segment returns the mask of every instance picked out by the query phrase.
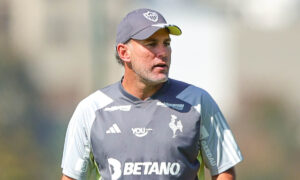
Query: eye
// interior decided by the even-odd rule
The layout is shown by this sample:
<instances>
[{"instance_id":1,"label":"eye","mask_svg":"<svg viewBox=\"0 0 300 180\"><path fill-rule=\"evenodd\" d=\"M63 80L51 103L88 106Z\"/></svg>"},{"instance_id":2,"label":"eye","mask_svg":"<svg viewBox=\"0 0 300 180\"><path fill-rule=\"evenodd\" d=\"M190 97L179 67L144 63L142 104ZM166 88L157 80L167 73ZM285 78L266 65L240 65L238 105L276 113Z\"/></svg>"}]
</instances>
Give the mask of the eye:
<instances>
[{"instance_id":1,"label":"eye","mask_svg":"<svg viewBox=\"0 0 300 180\"><path fill-rule=\"evenodd\" d=\"M165 46L170 46L171 41L170 43L170 41L167 41L165 42L164 43Z\"/></svg>"},{"instance_id":2,"label":"eye","mask_svg":"<svg viewBox=\"0 0 300 180\"><path fill-rule=\"evenodd\" d=\"M150 42L146 44L146 46L153 47L154 47L158 44L154 42Z\"/></svg>"}]
</instances>

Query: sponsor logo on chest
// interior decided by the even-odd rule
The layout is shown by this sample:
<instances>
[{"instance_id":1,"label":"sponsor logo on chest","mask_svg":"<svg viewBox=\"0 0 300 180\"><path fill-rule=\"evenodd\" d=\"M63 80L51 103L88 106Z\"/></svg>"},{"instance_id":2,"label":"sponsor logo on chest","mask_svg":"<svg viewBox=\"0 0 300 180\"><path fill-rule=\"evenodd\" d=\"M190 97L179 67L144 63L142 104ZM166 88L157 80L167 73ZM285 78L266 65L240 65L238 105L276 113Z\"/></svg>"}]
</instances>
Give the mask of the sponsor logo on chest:
<instances>
[{"instance_id":1,"label":"sponsor logo on chest","mask_svg":"<svg viewBox=\"0 0 300 180\"><path fill-rule=\"evenodd\" d=\"M133 128L131 129L133 134L138 137L143 137L147 135L151 130L152 132L152 129L150 128Z\"/></svg>"},{"instance_id":2,"label":"sponsor logo on chest","mask_svg":"<svg viewBox=\"0 0 300 180\"><path fill-rule=\"evenodd\" d=\"M181 169L181 167L179 163L175 162L125 162L122 166L121 162L116 159L112 158L108 159L110 173L111 173L112 180L118 180L123 174L123 176L134 175L170 175L175 176L179 174Z\"/></svg>"},{"instance_id":3,"label":"sponsor logo on chest","mask_svg":"<svg viewBox=\"0 0 300 180\"><path fill-rule=\"evenodd\" d=\"M184 104L175 104L164 102L160 102L160 101L155 105L163 107L168 107L178 110L183 110L184 106Z\"/></svg>"},{"instance_id":4,"label":"sponsor logo on chest","mask_svg":"<svg viewBox=\"0 0 300 180\"><path fill-rule=\"evenodd\" d=\"M109 111L110 112L115 111L119 111L117 110L122 111L130 111L131 107L131 105L124 105L120 106L115 106L107 107L103 110L105 111Z\"/></svg>"}]
</instances>

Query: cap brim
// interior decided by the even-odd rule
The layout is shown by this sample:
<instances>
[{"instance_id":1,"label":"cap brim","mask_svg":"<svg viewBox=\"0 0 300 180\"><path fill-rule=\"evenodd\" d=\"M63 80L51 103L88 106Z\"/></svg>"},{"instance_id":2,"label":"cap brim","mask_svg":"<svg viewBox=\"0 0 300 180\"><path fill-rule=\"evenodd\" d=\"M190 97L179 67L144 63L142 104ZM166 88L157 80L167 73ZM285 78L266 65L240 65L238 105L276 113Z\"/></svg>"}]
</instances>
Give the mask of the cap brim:
<instances>
[{"instance_id":1,"label":"cap brim","mask_svg":"<svg viewBox=\"0 0 300 180\"><path fill-rule=\"evenodd\" d=\"M153 25L148 27L144 29L131 37L133 38L131 39L144 40L148 38L152 35L157 31L161 29L166 28L168 29L170 34L175 35L181 35L182 33L181 29L177 26L176 25L164 24L155 24Z\"/></svg>"},{"instance_id":2,"label":"cap brim","mask_svg":"<svg viewBox=\"0 0 300 180\"><path fill-rule=\"evenodd\" d=\"M173 35L177 35L177 36L182 34L182 33L181 29L177 26L176 25L164 24L159 24L155 25L151 25L154 26L163 28L167 28L169 29L169 33Z\"/></svg>"}]
</instances>

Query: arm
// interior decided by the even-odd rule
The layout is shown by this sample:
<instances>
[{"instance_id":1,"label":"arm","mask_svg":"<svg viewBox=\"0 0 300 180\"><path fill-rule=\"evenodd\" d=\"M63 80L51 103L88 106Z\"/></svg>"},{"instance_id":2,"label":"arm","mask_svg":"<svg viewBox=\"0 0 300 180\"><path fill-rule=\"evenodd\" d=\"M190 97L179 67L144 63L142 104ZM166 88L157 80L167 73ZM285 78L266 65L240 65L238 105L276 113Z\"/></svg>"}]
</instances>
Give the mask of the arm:
<instances>
[{"instance_id":1,"label":"arm","mask_svg":"<svg viewBox=\"0 0 300 180\"><path fill-rule=\"evenodd\" d=\"M62 175L62 176L61 180L76 180L65 175Z\"/></svg>"},{"instance_id":2,"label":"arm","mask_svg":"<svg viewBox=\"0 0 300 180\"><path fill-rule=\"evenodd\" d=\"M90 170L94 166L90 161L90 150L89 131L90 127L91 119L93 119L93 114L89 110L89 106L84 103L80 103L77 107L68 125L65 140L63 155L61 168L62 166L62 170L63 168L62 175L63 173L62 180L70 180L71 178L76 179L80 179L80 177L84 177L89 176Z\"/></svg>"},{"instance_id":3,"label":"arm","mask_svg":"<svg viewBox=\"0 0 300 180\"><path fill-rule=\"evenodd\" d=\"M212 175L212 180L235 180L235 173L234 166L238 163L243 159L242 155L226 120L219 108L215 102L211 97L207 95L202 100L202 119L201 123L200 132L201 151L204 162L206 166L210 171Z\"/></svg>"},{"instance_id":4,"label":"arm","mask_svg":"<svg viewBox=\"0 0 300 180\"><path fill-rule=\"evenodd\" d=\"M235 172L234 167L233 167L229 169L224 172L214 176L212 176L212 180L235 180Z\"/></svg>"}]
</instances>

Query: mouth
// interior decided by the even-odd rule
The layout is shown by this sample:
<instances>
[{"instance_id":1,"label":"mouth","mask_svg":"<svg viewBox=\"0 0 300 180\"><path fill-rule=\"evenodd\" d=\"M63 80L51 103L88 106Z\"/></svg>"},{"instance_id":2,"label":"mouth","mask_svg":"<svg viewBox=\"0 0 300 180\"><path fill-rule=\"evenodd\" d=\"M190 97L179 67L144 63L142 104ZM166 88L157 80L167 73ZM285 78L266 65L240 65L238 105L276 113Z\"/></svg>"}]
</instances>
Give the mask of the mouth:
<instances>
[{"instance_id":1,"label":"mouth","mask_svg":"<svg viewBox=\"0 0 300 180\"><path fill-rule=\"evenodd\" d=\"M153 69L160 69L164 70L168 68L167 64L161 63L159 64L157 64L153 66Z\"/></svg>"}]
</instances>

